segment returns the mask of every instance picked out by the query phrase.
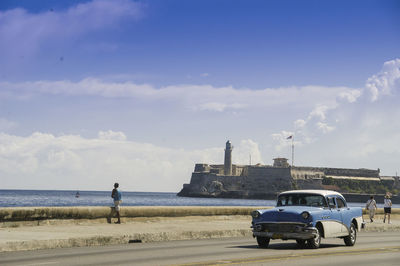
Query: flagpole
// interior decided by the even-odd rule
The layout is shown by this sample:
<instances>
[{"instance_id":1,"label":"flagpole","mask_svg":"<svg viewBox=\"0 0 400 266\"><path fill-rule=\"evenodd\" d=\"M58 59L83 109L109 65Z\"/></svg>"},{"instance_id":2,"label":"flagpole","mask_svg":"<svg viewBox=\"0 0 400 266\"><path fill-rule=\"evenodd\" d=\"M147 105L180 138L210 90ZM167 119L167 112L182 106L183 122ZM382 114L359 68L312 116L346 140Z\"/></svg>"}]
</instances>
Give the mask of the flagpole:
<instances>
[{"instance_id":1,"label":"flagpole","mask_svg":"<svg viewBox=\"0 0 400 266\"><path fill-rule=\"evenodd\" d=\"M292 137L292 168L294 164L294 134Z\"/></svg>"}]
</instances>

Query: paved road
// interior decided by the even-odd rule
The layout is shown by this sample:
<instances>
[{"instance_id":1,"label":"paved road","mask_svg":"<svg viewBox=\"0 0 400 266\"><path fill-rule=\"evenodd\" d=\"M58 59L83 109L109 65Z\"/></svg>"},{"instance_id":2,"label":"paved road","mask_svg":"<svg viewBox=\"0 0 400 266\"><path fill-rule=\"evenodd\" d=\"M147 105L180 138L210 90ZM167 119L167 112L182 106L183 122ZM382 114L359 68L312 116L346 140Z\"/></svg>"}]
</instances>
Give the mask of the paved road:
<instances>
[{"instance_id":1,"label":"paved road","mask_svg":"<svg viewBox=\"0 0 400 266\"><path fill-rule=\"evenodd\" d=\"M69 248L46 250L0 253L0 265L129 265L238 265L291 265L344 265L361 265L365 266L372 265L400 265L400 232L373 232L363 232L359 235L356 245L352 247L346 247L341 239L323 239L320 250L298 249L294 241L281 241L277 240L271 241L269 249L262 249L258 248L254 239L250 238L233 238L206 240L176 241L152 243L133 243L126 245L77 248Z\"/></svg>"}]
</instances>

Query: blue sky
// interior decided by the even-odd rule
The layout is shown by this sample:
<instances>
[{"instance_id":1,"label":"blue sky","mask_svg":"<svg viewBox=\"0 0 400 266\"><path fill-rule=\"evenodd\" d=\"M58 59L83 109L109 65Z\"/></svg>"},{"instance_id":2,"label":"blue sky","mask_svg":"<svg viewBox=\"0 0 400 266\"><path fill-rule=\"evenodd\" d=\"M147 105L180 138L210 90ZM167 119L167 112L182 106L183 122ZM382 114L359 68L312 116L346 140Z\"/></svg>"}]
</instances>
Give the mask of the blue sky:
<instances>
[{"instance_id":1,"label":"blue sky","mask_svg":"<svg viewBox=\"0 0 400 266\"><path fill-rule=\"evenodd\" d=\"M400 137L400 123L394 118L399 115L400 43L400 3L396 1L134 1L127 0L60 1L4 1L0 3L0 134L0 178L4 188L107 189L117 178L127 191L178 191L184 182L188 182L195 162L222 163L224 143L229 138L235 147L233 155L235 163L246 164L251 153L253 162L270 164L275 156L290 157L290 144L285 137L295 134L296 165L381 169L383 175L394 175L400 170L398 164Z\"/></svg>"}]
</instances>

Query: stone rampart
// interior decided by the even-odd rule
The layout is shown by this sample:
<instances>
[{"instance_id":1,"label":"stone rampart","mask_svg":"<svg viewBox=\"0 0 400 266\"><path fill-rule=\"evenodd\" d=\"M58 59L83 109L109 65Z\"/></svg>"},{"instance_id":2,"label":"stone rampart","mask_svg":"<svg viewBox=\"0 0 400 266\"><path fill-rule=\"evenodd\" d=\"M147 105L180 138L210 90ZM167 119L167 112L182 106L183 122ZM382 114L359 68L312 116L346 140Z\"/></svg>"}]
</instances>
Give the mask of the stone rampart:
<instances>
[{"instance_id":1,"label":"stone rampart","mask_svg":"<svg viewBox=\"0 0 400 266\"><path fill-rule=\"evenodd\" d=\"M255 193L275 193L279 191L291 189L291 178L290 169L286 168L263 166L249 166L248 169L248 175L246 179L247 182L245 183L243 188L249 191L250 194Z\"/></svg>"},{"instance_id":2,"label":"stone rampart","mask_svg":"<svg viewBox=\"0 0 400 266\"><path fill-rule=\"evenodd\" d=\"M230 175L224 175L224 165L220 165L196 164L190 183L184 185L178 196L201 197L247 198L258 199L274 199L278 193L286 190L297 189L329 189L338 191L342 193L360 193L381 194L389 191L396 195L400 189L400 182L399 177L379 177L380 169L375 170L360 168L358 169L298 166L290 166L285 158L274 158L274 166L266 165L230 165Z\"/></svg>"},{"instance_id":3,"label":"stone rampart","mask_svg":"<svg viewBox=\"0 0 400 266\"><path fill-rule=\"evenodd\" d=\"M345 176L364 177L379 177L379 170L363 169L355 169L337 168L320 168L324 170L325 175L330 175Z\"/></svg>"}]
</instances>

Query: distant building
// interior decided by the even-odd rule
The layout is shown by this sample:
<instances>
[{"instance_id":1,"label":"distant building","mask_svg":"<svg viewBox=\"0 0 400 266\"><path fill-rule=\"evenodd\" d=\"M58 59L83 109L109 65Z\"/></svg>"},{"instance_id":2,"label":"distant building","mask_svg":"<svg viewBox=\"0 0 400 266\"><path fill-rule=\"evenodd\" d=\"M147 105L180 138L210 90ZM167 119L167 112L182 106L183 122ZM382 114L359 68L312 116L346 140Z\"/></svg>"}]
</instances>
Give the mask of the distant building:
<instances>
[{"instance_id":1,"label":"distant building","mask_svg":"<svg viewBox=\"0 0 400 266\"><path fill-rule=\"evenodd\" d=\"M287 158L274 158L273 165L238 165L232 164L232 152L233 148L232 143L228 140L225 147L224 165L196 164L189 184L184 184L182 189L178 194L179 196L208 197L251 198L257 198L262 199L275 198L276 194L282 191L292 189L333 189L343 193L385 193L385 190L397 192L400 188L399 177L395 177L379 176L380 170L364 169L334 168L318 167L290 166Z\"/></svg>"}]
</instances>

